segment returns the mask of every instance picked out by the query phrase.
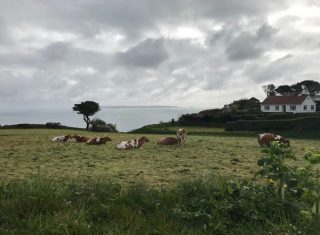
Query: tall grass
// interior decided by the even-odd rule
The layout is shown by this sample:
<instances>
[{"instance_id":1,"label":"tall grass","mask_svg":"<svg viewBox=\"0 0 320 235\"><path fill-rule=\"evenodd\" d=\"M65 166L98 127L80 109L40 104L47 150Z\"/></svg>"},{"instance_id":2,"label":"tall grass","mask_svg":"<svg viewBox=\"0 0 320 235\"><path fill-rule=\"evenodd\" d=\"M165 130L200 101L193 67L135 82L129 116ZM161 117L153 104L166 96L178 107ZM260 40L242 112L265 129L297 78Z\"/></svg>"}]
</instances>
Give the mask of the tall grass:
<instances>
[{"instance_id":1,"label":"tall grass","mask_svg":"<svg viewBox=\"0 0 320 235\"><path fill-rule=\"evenodd\" d=\"M301 212L308 210L307 205L293 198L284 204L278 200L275 194L275 189L270 186L256 185L246 181L231 181L220 177L216 177L206 180L196 180L180 183L170 188L148 186L142 183L129 186L121 186L106 180L54 180L38 176L26 180L11 182L1 179L0 184L0 234L271 234L283 234L308 231L305 227L306 221Z\"/></svg>"}]
</instances>

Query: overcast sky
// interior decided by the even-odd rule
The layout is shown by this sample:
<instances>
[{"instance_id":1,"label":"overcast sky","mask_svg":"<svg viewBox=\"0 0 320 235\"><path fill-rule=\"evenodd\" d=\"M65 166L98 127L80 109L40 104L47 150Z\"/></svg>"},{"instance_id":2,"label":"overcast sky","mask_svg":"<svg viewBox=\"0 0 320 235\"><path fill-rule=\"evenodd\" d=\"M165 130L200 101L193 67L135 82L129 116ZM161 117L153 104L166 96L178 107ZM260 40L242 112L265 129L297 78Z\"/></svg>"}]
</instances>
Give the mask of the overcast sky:
<instances>
[{"instance_id":1,"label":"overcast sky","mask_svg":"<svg viewBox=\"0 0 320 235\"><path fill-rule=\"evenodd\" d=\"M68 107L80 101L93 100L103 105L167 105L213 107L219 107L235 99L255 97L263 100L264 94L261 86L268 83L281 84L289 84L308 79L320 81L320 1L316 0L260 0L117 0L79 0L75 1L57 0L0 0L0 106L1 110L29 108Z\"/></svg>"}]
</instances>

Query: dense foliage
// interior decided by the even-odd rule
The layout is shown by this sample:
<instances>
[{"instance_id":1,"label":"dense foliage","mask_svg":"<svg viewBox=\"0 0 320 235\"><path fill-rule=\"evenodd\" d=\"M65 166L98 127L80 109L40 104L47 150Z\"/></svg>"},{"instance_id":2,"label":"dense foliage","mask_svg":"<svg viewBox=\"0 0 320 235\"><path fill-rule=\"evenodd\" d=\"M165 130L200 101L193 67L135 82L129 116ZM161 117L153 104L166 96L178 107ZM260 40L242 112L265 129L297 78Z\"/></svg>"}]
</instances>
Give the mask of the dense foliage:
<instances>
[{"instance_id":1,"label":"dense foliage","mask_svg":"<svg viewBox=\"0 0 320 235\"><path fill-rule=\"evenodd\" d=\"M275 93L276 93L279 95L287 96L292 95L300 95L304 93L307 93L313 96L320 92L320 83L316 81L310 80L306 80L292 85L283 85L279 86L275 89Z\"/></svg>"},{"instance_id":2,"label":"dense foliage","mask_svg":"<svg viewBox=\"0 0 320 235\"><path fill-rule=\"evenodd\" d=\"M94 118L90 123L91 125L90 129L93 131L102 132L118 132L115 124L107 123L104 121L98 118Z\"/></svg>"},{"instance_id":3,"label":"dense foliage","mask_svg":"<svg viewBox=\"0 0 320 235\"><path fill-rule=\"evenodd\" d=\"M86 102L82 102L79 104L74 104L73 111L77 111L78 114L82 114L83 116L83 118L86 123L86 129L89 129L90 119L89 117L92 116L99 111L100 111L100 105L97 103L93 101L84 101Z\"/></svg>"},{"instance_id":4,"label":"dense foliage","mask_svg":"<svg viewBox=\"0 0 320 235\"><path fill-rule=\"evenodd\" d=\"M320 150L313 148L314 147L311 147L307 148L305 153L304 158L309 161L309 162L314 164L316 163L320 163Z\"/></svg>"},{"instance_id":5,"label":"dense foliage","mask_svg":"<svg viewBox=\"0 0 320 235\"><path fill-rule=\"evenodd\" d=\"M309 117L292 119L266 120L240 120L232 122L225 123L225 130L230 131L239 131L243 130L250 131L294 131L292 130L299 131L313 131L320 130L319 121L320 123L320 116L311 116Z\"/></svg>"}]
</instances>

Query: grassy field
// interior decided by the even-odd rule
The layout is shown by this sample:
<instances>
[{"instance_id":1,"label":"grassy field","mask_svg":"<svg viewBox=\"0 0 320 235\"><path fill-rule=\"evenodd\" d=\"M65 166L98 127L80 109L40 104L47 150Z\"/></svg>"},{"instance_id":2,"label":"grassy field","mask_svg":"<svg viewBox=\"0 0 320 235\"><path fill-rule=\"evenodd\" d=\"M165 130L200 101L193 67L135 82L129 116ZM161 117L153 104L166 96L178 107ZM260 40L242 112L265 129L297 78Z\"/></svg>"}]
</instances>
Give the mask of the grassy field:
<instances>
[{"instance_id":1,"label":"grassy field","mask_svg":"<svg viewBox=\"0 0 320 235\"><path fill-rule=\"evenodd\" d=\"M204 177L212 175L217 175L246 178L251 179L257 168L256 162L260 155L260 148L257 143L255 134L245 133L244 136L231 134L220 136L214 133L223 133L223 129L213 128L187 128L188 131L195 134L189 136L185 147L171 146L160 146L156 144L158 139L169 135L159 134L145 134L150 140L143 149L131 151L120 151L115 149L115 145L122 140L128 140L143 134L131 134L113 133L109 134L113 141L101 146L89 146L83 143L55 143L50 141L52 137L63 134L78 134L90 136L98 136L104 134L75 130L24 129L0 130L0 173L9 180L14 179L23 179L35 175L41 175L47 177L56 177L77 178L81 177L92 178L108 178L116 182L130 184L142 181L154 185L165 185L196 177ZM291 163L301 165L305 162L302 158L304 150L307 146L320 146L320 140L312 139L291 139L293 149L297 156L297 161ZM207 131L208 135L196 135L197 131L202 133Z\"/></svg>"},{"instance_id":2,"label":"grassy field","mask_svg":"<svg viewBox=\"0 0 320 235\"><path fill-rule=\"evenodd\" d=\"M293 193L287 195L285 203L277 196L275 185L258 182L253 182L253 174L258 170L256 162L261 153L254 133L226 133L222 129L214 128L187 127L189 134L186 146L160 146L155 143L165 134L145 134L150 140L143 149L128 151L115 150L115 145L120 141L142 136L142 134L125 133L113 133L109 135L113 141L104 145L96 146L70 142L60 143L51 142L52 137L63 134L78 134L90 136L100 136L104 134L75 130L25 129L0 129L0 234L151 234L223 234L242 235L317 234L320 228L319 221L312 219L312 204ZM299 137L290 141L297 158L296 162L291 160L290 164L304 165L303 154L307 146L319 146L320 140ZM169 127L163 132L174 133L176 127Z\"/></svg>"}]
</instances>

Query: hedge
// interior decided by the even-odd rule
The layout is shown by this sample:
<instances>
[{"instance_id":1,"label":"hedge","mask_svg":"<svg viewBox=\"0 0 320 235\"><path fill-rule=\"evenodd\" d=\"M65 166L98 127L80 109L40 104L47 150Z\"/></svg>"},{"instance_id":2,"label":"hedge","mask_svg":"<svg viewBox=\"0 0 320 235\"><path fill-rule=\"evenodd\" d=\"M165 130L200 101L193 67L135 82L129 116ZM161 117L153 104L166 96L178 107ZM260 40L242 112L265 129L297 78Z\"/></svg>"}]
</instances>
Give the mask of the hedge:
<instances>
[{"instance_id":1,"label":"hedge","mask_svg":"<svg viewBox=\"0 0 320 235\"><path fill-rule=\"evenodd\" d=\"M225 123L225 131L238 131L242 130L251 131L261 130L266 131L290 131L294 130L299 131L316 131L320 130L320 116L313 117L308 117L291 119L275 120L241 120L230 122Z\"/></svg>"},{"instance_id":2,"label":"hedge","mask_svg":"<svg viewBox=\"0 0 320 235\"><path fill-rule=\"evenodd\" d=\"M181 116L178 120L179 124L186 125L215 126L219 125L223 125L228 122L232 122L242 120L286 120L290 119L291 120L306 117L320 117L320 113L301 113L297 114L291 113L265 113L261 112L259 113L232 113L210 114L205 114L201 113L193 114L186 114Z\"/></svg>"}]
</instances>

